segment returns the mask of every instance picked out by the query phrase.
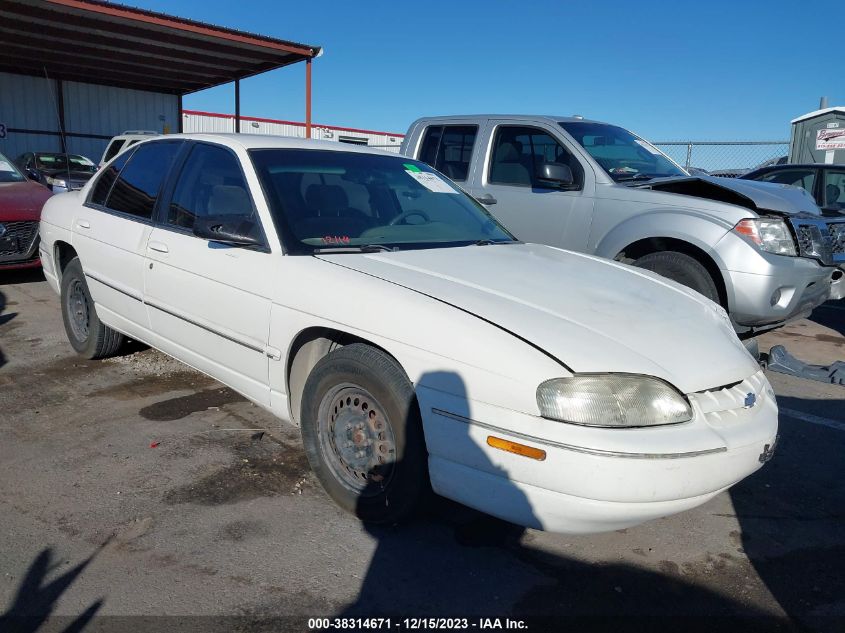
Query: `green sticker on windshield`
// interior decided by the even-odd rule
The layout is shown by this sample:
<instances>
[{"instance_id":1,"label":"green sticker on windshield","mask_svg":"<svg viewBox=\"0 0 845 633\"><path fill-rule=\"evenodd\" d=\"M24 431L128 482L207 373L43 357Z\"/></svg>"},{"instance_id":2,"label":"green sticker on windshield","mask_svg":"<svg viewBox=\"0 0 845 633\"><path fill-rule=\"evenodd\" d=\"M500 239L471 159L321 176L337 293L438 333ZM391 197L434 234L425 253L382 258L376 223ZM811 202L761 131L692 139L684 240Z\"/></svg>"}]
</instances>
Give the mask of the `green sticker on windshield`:
<instances>
[{"instance_id":1,"label":"green sticker on windshield","mask_svg":"<svg viewBox=\"0 0 845 633\"><path fill-rule=\"evenodd\" d=\"M421 168L420 170L416 165L412 164L403 164L403 165L408 171L415 172L421 172Z\"/></svg>"}]
</instances>

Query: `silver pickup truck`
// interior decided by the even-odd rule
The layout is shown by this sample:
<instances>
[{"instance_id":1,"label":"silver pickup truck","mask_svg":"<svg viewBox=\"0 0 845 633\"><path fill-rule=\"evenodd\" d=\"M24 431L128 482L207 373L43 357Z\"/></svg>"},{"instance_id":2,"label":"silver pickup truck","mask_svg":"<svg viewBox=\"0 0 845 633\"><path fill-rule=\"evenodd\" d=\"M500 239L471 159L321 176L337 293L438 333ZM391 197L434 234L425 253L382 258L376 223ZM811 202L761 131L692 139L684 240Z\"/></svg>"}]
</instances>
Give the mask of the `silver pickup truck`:
<instances>
[{"instance_id":1,"label":"silver pickup truck","mask_svg":"<svg viewBox=\"0 0 845 633\"><path fill-rule=\"evenodd\" d=\"M579 117L477 115L423 118L412 123L400 149L405 155L425 161L462 186L523 241L542 243L609 258L647 269L692 288L726 308L739 335L745 338L805 316L828 298L840 298L845 292L845 280L838 264L845 264L845 224L825 220L811 197L799 188L766 183L690 175L653 145L620 127Z\"/></svg>"}]
</instances>

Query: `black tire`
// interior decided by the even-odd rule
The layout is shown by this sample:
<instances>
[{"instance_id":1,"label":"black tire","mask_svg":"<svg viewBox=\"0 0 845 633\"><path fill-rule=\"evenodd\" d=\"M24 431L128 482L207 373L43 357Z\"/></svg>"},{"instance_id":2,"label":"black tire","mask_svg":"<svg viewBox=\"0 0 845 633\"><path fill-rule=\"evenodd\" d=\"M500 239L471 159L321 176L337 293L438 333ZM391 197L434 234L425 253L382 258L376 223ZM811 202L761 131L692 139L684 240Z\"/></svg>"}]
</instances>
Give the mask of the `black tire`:
<instances>
[{"instance_id":1,"label":"black tire","mask_svg":"<svg viewBox=\"0 0 845 633\"><path fill-rule=\"evenodd\" d=\"M412 384L400 366L384 352L364 344L356 343L337 349L318 361L305 383L301 409L301 431L309 463L325 490L340 507L369 523L394 523L407 519L417 511L427 496L429 485L425 444L420 415Z\"/></svg>"},{"instance_id":2,"label":"black tire","mask_svg":"<svg viewBox=\"0 0 845 633\"><path fill-rule=\"evenodd\" d=\"M720 303L718 290L715 281L705 267L693 257L682 253L671 251L663 251L646 255L634 261L632 265L652 271L690 288L698 292L716 303Z\"/></svg>"},{"instance_id":3,"label":"black tire","mask_svg":"<svg viewBox=\"0 0 845 633\"><path fill-rule=\"evenodd\" d=\"M103 324L99 319L85 279L81 264L78 258L74 258L67 265L62 274L61 283L61 308L64 325L69 342L77 353L87 359L98 359L114 355L123 344L125 339L123 335Z\"/></svg>"}]
</instances>

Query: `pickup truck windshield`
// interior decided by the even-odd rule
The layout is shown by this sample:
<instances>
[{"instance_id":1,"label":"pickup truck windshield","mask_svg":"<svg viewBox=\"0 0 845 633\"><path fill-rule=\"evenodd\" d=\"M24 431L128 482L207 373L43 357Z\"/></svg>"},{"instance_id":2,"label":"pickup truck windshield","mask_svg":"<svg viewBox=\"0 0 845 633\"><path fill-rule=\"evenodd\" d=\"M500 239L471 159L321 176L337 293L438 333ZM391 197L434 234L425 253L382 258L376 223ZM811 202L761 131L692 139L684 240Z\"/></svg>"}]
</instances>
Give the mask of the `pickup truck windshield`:
<instances>
[{"instance_id":1,"label":"pickup truck windshield","mask_svg":"<svg viewBox=\"0 0 845 633\"><path fill-rule=\"evenodd\" d=\"M249 152L268 200L275 223L287 251L294 254L311 254L315 252L353 252L365 250L442 247L511 242L516 241L483 207L426 164L406 158L344 151L285 149L256 149Z\"/></svg>"},{"instance_id":2,"label":"pickup truck windshield","mask_svg":"<svg viewBox=\"0 0 845 633\"><path fill-rule=\"evenodd\" d=\"M620 127L599 123L575 121L559 123L592 157L616 182L642 182L654 178L687 175L684 171L653 145Z\"/></svg>"}]
</instances>

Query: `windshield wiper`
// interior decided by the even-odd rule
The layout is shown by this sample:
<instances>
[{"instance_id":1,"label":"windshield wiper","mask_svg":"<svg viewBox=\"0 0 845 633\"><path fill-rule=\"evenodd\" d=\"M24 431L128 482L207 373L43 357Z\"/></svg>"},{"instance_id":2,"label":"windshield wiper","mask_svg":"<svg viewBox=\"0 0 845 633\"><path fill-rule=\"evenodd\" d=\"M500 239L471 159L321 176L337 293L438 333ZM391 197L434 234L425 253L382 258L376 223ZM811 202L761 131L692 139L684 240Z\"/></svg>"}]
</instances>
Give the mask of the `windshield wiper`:
<instances>
[{"instance_id":1,"label":"windshield wiper","mask_svg":"<svg viewBox=\"0 0 845 633\"><path fill-rule=\"evenodd\" d=\"M655 177L645 174L637 174L635 175L616 179L616 182L627 182L634 181L651 180Z\"/></svg>"},{"instance_id":2,"label":"windshield wiper","mask_svg":"<svg viewBox=\"0 0 845 633\"><path fill-rule=\"evenodd\" d=\"M321 248L314 249L314 254L339 253L364 253L387 252L393 252L399 249L396 247L391 247L381 244L368 244L364 245L344 246L335 247Z\"/></svg>"},{"instance_id":3,"label":"windshield wiper","mask_svg":"<svg viewBox=\"0 0 845 633\"><path fill-rule=\"evenodd\" d=\"M485 239L481 239L474 242L473 245L480 246L492 245L501 244L513 244L519 242L516 240L499 240Z\"/></svg>"}]
</instances>

